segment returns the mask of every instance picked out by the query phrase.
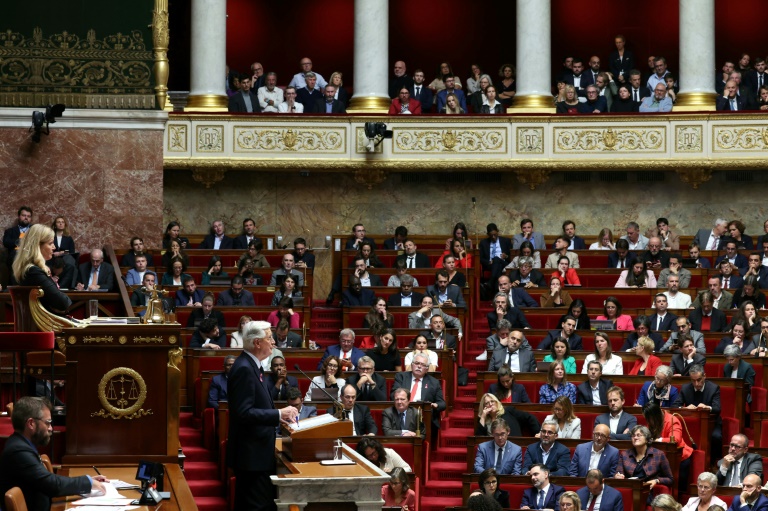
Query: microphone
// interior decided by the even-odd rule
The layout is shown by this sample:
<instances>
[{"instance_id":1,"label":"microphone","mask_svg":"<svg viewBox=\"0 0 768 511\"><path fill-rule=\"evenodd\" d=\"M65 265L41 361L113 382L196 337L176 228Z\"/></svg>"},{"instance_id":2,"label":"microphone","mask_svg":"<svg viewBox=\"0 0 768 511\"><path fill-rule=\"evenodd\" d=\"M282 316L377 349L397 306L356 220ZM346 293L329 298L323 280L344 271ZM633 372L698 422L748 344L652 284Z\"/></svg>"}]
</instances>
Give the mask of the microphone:
<instances>
[{"instance_id":1,"label":"microphone","mask_svg":"<svg viewBox=\"0 0 768 511\"><path fill-rule=\"evenodd\" d=\"M300 368L298 364L294 364L294 369L298 371L306 378L311 382L310 389L313 385L320 389L334 404L334 407L339 410L343 410L343 406L341 402L336 398L335 398L322 387L320 387Z\"/></svg>"}]
</instances>

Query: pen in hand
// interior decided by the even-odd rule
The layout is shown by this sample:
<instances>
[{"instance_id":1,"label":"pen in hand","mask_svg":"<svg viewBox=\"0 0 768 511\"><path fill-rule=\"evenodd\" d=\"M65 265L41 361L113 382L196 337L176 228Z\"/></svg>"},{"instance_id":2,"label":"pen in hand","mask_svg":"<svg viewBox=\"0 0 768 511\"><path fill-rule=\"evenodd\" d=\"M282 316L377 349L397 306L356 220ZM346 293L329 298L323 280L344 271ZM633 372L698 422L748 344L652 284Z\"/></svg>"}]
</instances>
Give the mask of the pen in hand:
<instances>
[{"instance_id":1,"label":"pen in hand","mask_svg":"<svg viewBox=\"0 0 768 511\"><path fill-rule=\"evenodd\" d=\"M96 466L92 466L92 467L97 474L98 475L102 475L101 473Z\"/></svg>"}]
</instances>

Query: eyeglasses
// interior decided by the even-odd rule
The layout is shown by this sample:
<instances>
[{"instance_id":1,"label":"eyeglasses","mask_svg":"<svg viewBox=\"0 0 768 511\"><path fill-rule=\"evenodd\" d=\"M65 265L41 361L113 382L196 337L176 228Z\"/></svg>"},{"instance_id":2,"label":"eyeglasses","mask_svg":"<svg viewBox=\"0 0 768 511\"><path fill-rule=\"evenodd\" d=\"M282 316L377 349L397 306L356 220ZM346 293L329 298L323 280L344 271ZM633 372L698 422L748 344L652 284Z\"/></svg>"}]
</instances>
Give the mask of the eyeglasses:
<instances>
[{"instance_id":1,"label":"eyeglasses","mask_svg":"<svg viewBox=\"0 0 768 511\"><path fill-rule=\"evenodd\" d=\"M371 367L358 367L358 370L361 372L368 372L373 371L373 368Z\"/></svg>"},{"instance_id":2,"label":"eyeglasses","mask_svg":"<svg viewBox=\"0 0 768 511\"><path fill-rule=\"evenodd\" d=\"M730 447L733 448L738 449L742 449L746 448L746 446L742 446L738 444L732 443L730 443Z\"/></svg>"},{"instance_id":3,"label":"eyeglasses","mask_svg":"<svg viewBox=\"0 0 768 511\"><path fill-rule=\"evenodd\" d=\"M487 480L489 481L485 481L484 484L486 486L493 486L498 484L498 481L496 480Z\"/></svg>"},{"instance_id":4,"label":"eyeglasses","mask_svg":"<svg viewBox=\"0 0 768 511\"><path fill-rule=\"evenodd\" d=\"M426 367L426 364L418 362L414 362L413 361L412 366L417 367Z\"/></svg>"},{"instance_id":5,"label":"eyeglasses","mask_svg":"<svg viewBox=\"0 0 768 511\"><path fill-rule=\"evenodd\" d=\"M541 435L544 436L550 436L555 435L558 433L555 431L543 430L543 428L540 432Z\"/></svg>"},{"instance_id":6,"label":"eyeglasses","mask_svg":"<svg viewBox=\"0 0 768 511\"><path fill-rule=\"evenodd\" d=\"M601 433L593 433L593 438L596 438L601 439L599 438L607 439L608 437L609 436Z\"/></svg>"},{"instance_id":7,"label":"eyeglasses","mask_svg":"<svg viewBox=\"0 0 768 511\"><path fill-rule=\"evenodd\" d=\"M328 366L327 367L331 369L335 369L339 367L337 364L328 364Z\"/></svg>"}]
</instances>

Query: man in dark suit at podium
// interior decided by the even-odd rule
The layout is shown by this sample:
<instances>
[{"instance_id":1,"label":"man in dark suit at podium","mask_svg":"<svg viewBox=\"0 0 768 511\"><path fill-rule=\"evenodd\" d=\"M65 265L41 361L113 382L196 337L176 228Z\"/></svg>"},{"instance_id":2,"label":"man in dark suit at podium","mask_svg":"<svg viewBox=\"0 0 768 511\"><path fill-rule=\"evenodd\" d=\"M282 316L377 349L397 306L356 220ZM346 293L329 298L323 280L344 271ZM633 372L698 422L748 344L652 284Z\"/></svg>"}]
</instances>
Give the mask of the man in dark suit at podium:
<instances>
[{"instance_id":1,"label":"man in dark suit at podium","mask_svg":"<svg viewBox=\"0 0 768 511\"><path fill-rule=\"evenodd\" d=\"M272 455L264 455L264 449L272 449L276 439L276 429L282 421L293 422L298 414L296 408L289 406L276 410L272 399L264 383L264 369L259 361L268 357L272 350L270 324L264 321L254 321L246 324L243 335L243 350L231 369L228 388L230 417L227 458L227 465L234 470L236 479L235 496L235 509L263 511L273 511L277 510L274 498L276 493L269 476L276 474L276 458Z\"/></svg>"}]
</instances>

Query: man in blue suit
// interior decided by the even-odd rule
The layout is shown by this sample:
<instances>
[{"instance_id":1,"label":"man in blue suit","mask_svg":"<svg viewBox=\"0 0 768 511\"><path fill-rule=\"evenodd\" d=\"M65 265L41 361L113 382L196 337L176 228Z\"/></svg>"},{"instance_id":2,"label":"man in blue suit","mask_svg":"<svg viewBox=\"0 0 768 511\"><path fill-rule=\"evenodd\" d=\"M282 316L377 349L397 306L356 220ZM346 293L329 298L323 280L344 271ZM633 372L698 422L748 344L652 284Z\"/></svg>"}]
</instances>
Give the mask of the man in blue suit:
<instances>
[{"instance_id":1,"label":"man in blue suit","mask_svg":"<svg viewBox=\"0 0 768 511\"><path fill-rule=\"evenodd\" d=\"M768 510L768 498L761 493L762 481L758 475L754 474L750 474L743 479L741 493L737 496L735 496L728 511L764 511Z\"/></svg>"},{"instance_id":2,"label":"man in blue suit","mask_svg":"<svg viewBox=\"0 0 768 511\"><path fill-rule=\"evenodd\" d=\"M338 345L329 346L325 351L322 358L318 364L317 370L321 372L325 359L331 356L336 356L342 362L343 370L354 370L360 358L366 353L354 346L355 336L354 330L350 329L343 329L340 333L340 340Z\"/></svg>"},{"instance_id":3,"label":"man in blue suit","mask_svg":"<svg viewBox=\"0 0 768 511\"><path fill-rule=\"evenodd\" d=\"M561 324L561 330L555 330L549 331L546 337L541 341L537 347L537 350L548 350L556 340L563 340L567 342L571 350L581 350L583 346L582 339L575 331L577 322L575 318L570 315L566 315L563 322Z\"/></svg>"},{"instance_id":4,"label":"man in blue suit","mask_svg":"<svg viewBox=\"0 0 768 511\"><path fill-rule=\"evenodd\" d=\"M716 97L716 110L721 111L739 111L747 109L747 99L737 94L738 86L734 80L728 80L725 86L723 96Z\"/></svg>"},{"instance_id":5,"label":"man in blue suit","mask_svg":"<svg viewBox=\"0 0 768 511\"><path fill-rule=\"evenodd\" d=\"M563 487L551 484L549 480L549 470L545 464L536 464L531 467L531 477L533 488L528 488L524 490L520 508L525 509L550 510L559 511L559 499L561 494L565 491Z\"/></svg>"},{"instance_id":6,"label":"man in blue suit","mask_svg":"<svg viewBox=\"0 0 768 511\"><path fill-rule=\"evenodd\" d=\"M587 473L586 480L586 486L577 490L576 492L580 499L584 509L591 509L594 511L624 511L623 498L621 492L603 483L603 473L598 469L592 469ZM594 505L590 507L594 500Z\"/></svg>"},{"instance_id":7,"label":"man in blue suit","mask_svg":"<svg viewBox=\"0 0 768 511\"><path fill-rule=\"evenodd\" d=\"M494 439L480 444L477 451L475 460L474 469L474 473L480 473L489 468L495 468L498 475L520 475L522 472L522 449L517 445L507 440L510 430L507 422L503 419L495 419L491 425L492 432Z\"/></svg>"},{"instance_id":8,"label":"man in blue suit","mask_svg":"<svg viewBox=\"0 0 768 511\"><path fill-rule=\"evenodd\" d=\"M413 87L411 91L411 97L421 103L422 114L431 112L434 97L433 93L425 83L425 76L423 70L419 69L416 69L413 77Z\"/></svg>"},{"instance_id":9,"label":"man in blue suit","mask_svg":"<svg viewBox=\"0 0 768 511\"><path fill-rule=\"evenodd\" d=\"M528 446L526 449L522 470L525 475L531 475L532 468L537 464L544 464L548 469L551 476L568 476L568 472L570 463L570 450L566 447L556 441L557 437L558 425L556 421L551 420L545 420L541 427L540 434L541 440ZM547 453L547 460L545 463L542 456Z\"/></svg>"},{"instance_id":10,"label":"man in blue suit","mask_svg":"<svg viewBox=\"0 0 768 511\"><path fill-rule=\"evenodd\" d=\"M275 445L276 429L282 421L293 422L298 414L296 408L289 406L277 410L264 383L264 369L259 361L268 357L272 350L270 324L264 321L254 321L246 324L243 335L243 351L232 366L228 383L229 415L230 419L228 440L227 465L234 470L236 480L235 493L235 509L245 509L263 511L277 511L274 499L276 493L269 476L276 474L276 460L274 456L264 456L264 447Z\"/></svg>"},{"instance_id":11,"label":"man in blue suit","mask_svg":"<svg viewBox=\"0 0 768 511\"><path fill-rule=\"evenodd\" d=\"M455 80L453 76L449 76L444 79L444 81L446 88L437 93L437 113L441 113L446 105L447 94L452 93L456 96L460 106L466 114L467 110L466 100L463 91L454 88Z\"/></svg>"},{"instance_id":12,"label":"man in blue suit","mask_svg":"<svg viewBox=\"0 0 768 511\"><path fill-rule=\"evenodd\" d=\"M220 400L227 400L228 376L236 358L234 355L229 355L225 357L223 366L224 372L213 377L210 386L207 404L208 408L213 408L218 410Z\"/></svg>"},{"instance_id":13,"label":"man in blue suit","mask_svg":"<svg viewBox=\"0 0 768 511\"><path fill-rule=\"evenodd\" d=\"M590 462L592 453L601 453L597 468L608 477L613 477L617 470L619 455L619 450L609 444L610 433L610 429L607 425L599 424L594 427L593 434L593 441L584 443L577 446L574 453L569 470L570 476L577 477L585 477L590 468Z\"/></svg>"},{"instance_id":14,"label":"man in blue suit","mask_svg":"<svg viewBox=\"0 0 768 511\"><path fill-rule=\"evenodd\" d=\"M609 428L611 440L630 440L630 431L637 424L637 420L635 416L623 410L625 399L624 391L620 387L614 386L608 389L607 393L609 412L597 416L595 420L595 426L600 425L605 425ZM614 419L613 424L610 419ZM615 430L613 429L615 423Z\"/></svg>"}]
</instances>

